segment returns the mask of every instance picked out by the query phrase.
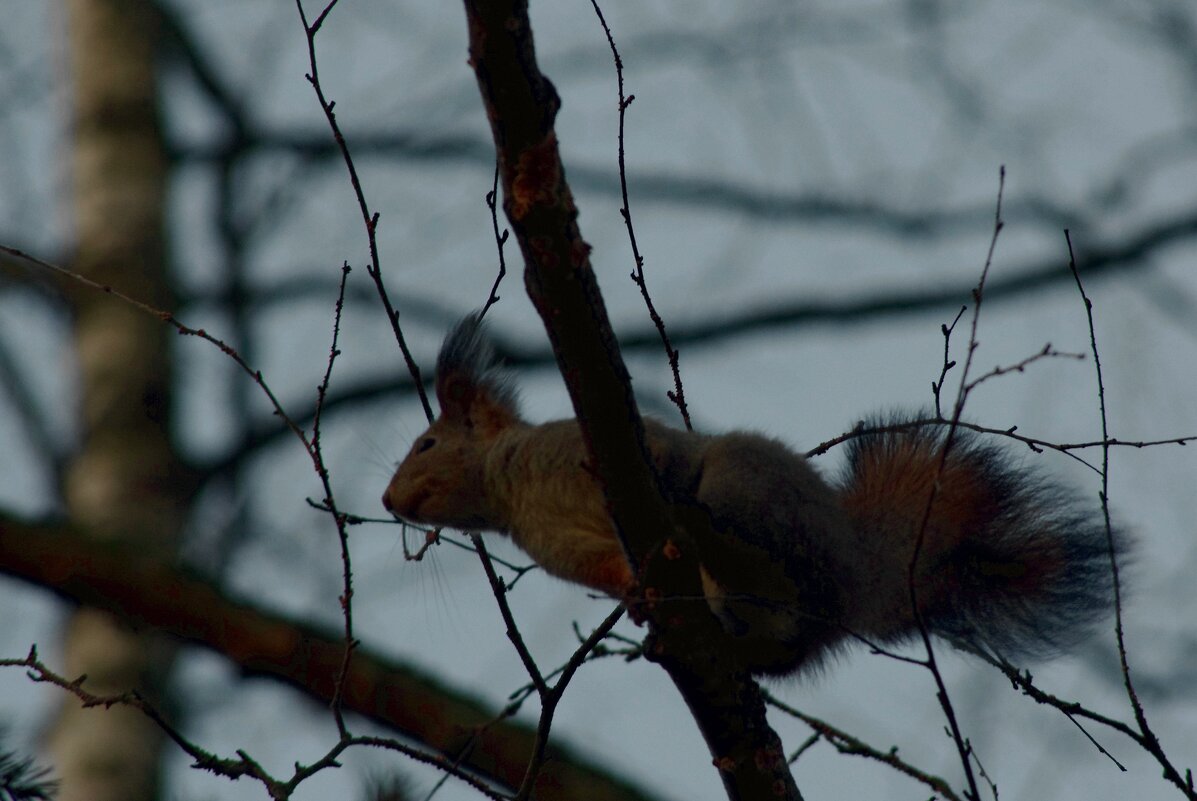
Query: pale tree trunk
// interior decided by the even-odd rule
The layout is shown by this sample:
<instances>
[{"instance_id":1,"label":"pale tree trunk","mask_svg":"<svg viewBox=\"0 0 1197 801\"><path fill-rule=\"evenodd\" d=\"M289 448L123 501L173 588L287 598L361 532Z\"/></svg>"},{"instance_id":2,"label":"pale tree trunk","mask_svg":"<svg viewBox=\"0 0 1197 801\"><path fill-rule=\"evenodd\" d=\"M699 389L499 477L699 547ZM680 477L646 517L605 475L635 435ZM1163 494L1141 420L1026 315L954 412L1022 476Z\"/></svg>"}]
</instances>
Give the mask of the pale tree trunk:
<instances>
[{"instance_id":1,"label":"pale tree trunk","mask_svg":"<svg viewBox=\"0 0 1197 801\"><path fill-rule=\"evenodd\" d=\"M71 170L76 244L75 269L89 277L162 307L170 304L163 238L163 210L167 167L159 124L154 72L155 14L149 0L66 0L74 138ZM76 289L71 291L75 318L74 343L79 370L82 447L68 470L65 491L70 517L95 536L134 542L139 550L171 558L184 506L178 467L169 439L170 363L167 334L161 322L102 293ZM157 796L162 733L136 710L118 707L83 710L75 699L66 698L49 734L50 753L61 784L60 801L147 801ZM170 663L170 647L147 632L133 632L105 613L84 608L71 615L64 632L64 672L71 677L87 674L86 688L95 693L114 693L133 688L155 694Z\"/></svg>"}]
</instances>

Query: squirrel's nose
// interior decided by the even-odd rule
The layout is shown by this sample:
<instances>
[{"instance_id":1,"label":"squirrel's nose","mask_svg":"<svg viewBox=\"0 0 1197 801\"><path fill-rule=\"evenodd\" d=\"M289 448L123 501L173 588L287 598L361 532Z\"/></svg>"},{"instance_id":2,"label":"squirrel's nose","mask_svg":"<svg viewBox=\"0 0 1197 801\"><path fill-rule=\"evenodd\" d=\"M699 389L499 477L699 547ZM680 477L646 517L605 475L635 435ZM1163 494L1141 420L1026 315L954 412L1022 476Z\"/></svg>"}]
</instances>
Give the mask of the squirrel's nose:
<instances>
[{"instance_id":1,"label":"squirrel's nose","mask_svg":"<svg viewBox=\"0 0 1197 801\"><path fill-rule=\"evenodd\" d=\"M389 500L389 492L384 492L382 499L382 504L387 511L393 513L393 509L390 501Z\"/></svg>"}]
</instances>

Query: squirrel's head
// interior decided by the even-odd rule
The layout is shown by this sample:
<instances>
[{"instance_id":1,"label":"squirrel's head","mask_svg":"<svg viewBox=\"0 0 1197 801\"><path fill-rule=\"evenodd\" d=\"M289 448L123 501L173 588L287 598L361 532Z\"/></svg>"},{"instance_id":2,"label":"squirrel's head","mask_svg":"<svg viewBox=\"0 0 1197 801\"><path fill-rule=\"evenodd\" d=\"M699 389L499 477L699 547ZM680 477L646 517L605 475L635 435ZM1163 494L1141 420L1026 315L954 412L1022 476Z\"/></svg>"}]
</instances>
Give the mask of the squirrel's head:
<instances>
[{"instance_id":1,"label":"squirrel's head","mask_svg":"<svg viewBox=\"0 0 1197 801\"><path fill-rule=\"evenodd\" d=\"M485 490L485 459L500 434L520 423L515 393L496 366L496 356L477 312L462 319L444 340L436 363L435 390L442 414L416 441L395 473L382 498L384 507L396 516L413 523L460 528L494 528L499 524Z\"/></svg>"}]
</instances>

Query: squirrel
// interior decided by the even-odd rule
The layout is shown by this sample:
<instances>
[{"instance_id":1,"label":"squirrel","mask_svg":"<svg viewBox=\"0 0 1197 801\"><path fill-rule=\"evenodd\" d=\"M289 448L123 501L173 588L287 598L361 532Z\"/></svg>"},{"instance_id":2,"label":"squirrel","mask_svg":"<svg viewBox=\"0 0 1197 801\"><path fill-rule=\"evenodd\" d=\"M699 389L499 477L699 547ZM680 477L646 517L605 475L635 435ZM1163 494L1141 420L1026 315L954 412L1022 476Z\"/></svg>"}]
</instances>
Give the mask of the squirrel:
<instances>
[{"instance_id":1,"label":"squirrel","mask_svg":"<svg viewBox=\"0 0 1197 801\"><path fill-rule=\"evenodd\" d=\"M800 455L778 440L743 431L710 435L675 429L648 417L644 421L646 445L662 491L708 514L715 541L695 541L704 596L744 667L755 675L786 675L815 664L855 639L878 646L910 638L923 628L959 647L1009 659L1057 654L1080 641L1112 608L1111 543L1117 556L1128 549L1125 533L1088 511L1071 492L1018 465L1005 451L958 427L949 445L946 425L926 426L895 417L860 425L841 475L828 482ZM531 424L520 417L514 389L500 369L478 313L463 318L445 339L436 362L435 391L442 412L398 466L382 498L384 507L402 521L432 526L504 532L548 573L618 598L630 598L638 580L618 540L576 419Z\"/></svg>"}]
</instances>

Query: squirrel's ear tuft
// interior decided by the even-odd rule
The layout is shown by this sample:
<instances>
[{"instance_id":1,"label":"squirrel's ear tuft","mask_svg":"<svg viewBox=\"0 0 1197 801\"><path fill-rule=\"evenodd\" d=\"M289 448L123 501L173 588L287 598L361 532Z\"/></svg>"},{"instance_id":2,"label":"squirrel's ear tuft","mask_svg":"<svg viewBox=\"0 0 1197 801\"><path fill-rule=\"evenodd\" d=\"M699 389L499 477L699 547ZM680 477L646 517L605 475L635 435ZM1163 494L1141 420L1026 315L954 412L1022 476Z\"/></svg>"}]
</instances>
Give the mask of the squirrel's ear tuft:
<instances>
[{"instance_id":1,"label":"squirrel's ear tuft","mask_svg":"<svg viewBox=\"0 0 1197 801\"><path fill-rule=\"evenodd\" d=\"M436 370L437 377L451 373L461 373L472 376L481 374L494 365L496 360L493 347L488 338L486 329L479 312L475 311L461 319L451 330L443 342L437 359Z\"/></svg>"},{"instance_id":2,"label":"squirrel's ear tuft","mask_svg":"<svg viewBox=\"0 0 1197 801\"><path fill-rule=\"evenodd\" d=\"M473 312L459 321L445 338L438 356L436 368L436 393L443 415L470 425L479 425L489 433L495 433L500 429L519 420L515 392L498 367L496 354L479 312Z\"/></svg>"}]
</instances>

